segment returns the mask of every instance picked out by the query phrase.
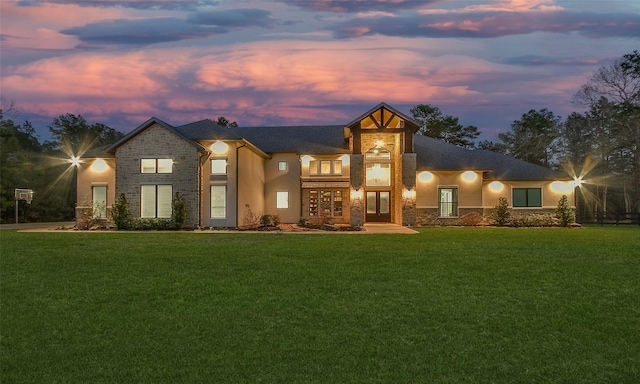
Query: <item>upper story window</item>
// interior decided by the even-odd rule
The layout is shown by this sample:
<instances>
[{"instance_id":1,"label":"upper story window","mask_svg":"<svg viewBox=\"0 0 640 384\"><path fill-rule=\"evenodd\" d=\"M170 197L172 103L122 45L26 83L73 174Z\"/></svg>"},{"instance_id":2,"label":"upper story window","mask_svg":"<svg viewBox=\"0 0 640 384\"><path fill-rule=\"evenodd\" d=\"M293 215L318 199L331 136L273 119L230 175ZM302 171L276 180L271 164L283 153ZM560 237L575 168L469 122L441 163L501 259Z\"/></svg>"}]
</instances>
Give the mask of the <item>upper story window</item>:
<instances>
[{"instance_id":1,"label":"upper story window","mask_svg":"<svg viewBox=\"0 0 640 384\"><path fill-rule=\"evenodd\" d=\"M391 152L383 148L378 147L376 146L365 153L365 160L373 160L378 161L387 160L391 160Z\"/></svg>"},{"instance_id":2,"label":"upper story window","mask_svg":"<svg viewBox=\"0 0 640 384\"><path fill-rule=\"evenodd\" d=\"M141 159L141 173L172 173L173 159L159 158L157 159Z\"/></svg>"},{"instance_id":3,"label":"upper story window","mask_svg":"<svg viewBox=\"0 0 640 384\"><path fill-rule=\"evenodd\" d=\"M513 207L542 207L542 197L541 188L513 188Z\"/></svg>"},{"instance_id":4,"label":"upper story window","mask_svg":"<svg viewBox=\"0 0 640 384\"><path fill-rule=\"evenodd\" d=\"M309 175L342 175L342 160L311 160L309 163Z\"/></svg>"},{"instance_id":5,"label":"upper story window","mask_svg":"<svg viewBox=\"0 0 640 384\"><path fill-rule=\"evenodd\" d=\"M225 159L211 159L211 174L226 174L227 172L227 160Z\"/></svg>"}]
</instances>

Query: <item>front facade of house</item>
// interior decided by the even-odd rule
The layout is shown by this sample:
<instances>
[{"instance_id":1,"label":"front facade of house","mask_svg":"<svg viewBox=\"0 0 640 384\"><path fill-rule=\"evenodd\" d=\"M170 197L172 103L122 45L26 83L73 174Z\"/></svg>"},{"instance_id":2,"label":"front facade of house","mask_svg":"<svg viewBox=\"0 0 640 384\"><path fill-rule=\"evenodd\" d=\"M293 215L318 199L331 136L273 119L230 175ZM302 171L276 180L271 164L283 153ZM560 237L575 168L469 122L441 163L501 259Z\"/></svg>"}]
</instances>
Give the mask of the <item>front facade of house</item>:
<instances>
[{"instance_id":1,"label":"front facade of house","mask_svg":"<svg viewBox=\"0 0 640 384\"><path fill-rule=\"evenodd\" d=\"M172 197L178 192L185 197L188 209L186 227L242 227L254 215L268 214L278 215L282 223L295 223L302 219L359 225L369 222L385 222L414 226L421 215L452 221L472 211L487 215L494 207L499 197L506 197L513 211L523 213L553 211L562 195L574 201L574 185L567 175L492 152L464 149L418 134L418 123L383 102L344 126L270 127L220 127L209 119L174 127L154 117L111 146L84 156L78 171L78 208L92 207L93 217L107 217L117 195L124 193L133 216L144 218L170 218Z\"/></svg>"}]
</instances>

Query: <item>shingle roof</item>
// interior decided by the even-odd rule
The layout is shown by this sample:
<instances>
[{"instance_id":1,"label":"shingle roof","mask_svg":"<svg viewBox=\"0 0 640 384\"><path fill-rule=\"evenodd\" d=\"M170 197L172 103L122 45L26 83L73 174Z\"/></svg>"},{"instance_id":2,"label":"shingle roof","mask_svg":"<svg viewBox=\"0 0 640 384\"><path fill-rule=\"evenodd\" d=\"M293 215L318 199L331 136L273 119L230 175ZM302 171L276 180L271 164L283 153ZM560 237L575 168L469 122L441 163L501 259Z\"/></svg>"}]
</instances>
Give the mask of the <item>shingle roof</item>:
<instances>
[{"instance_id":1,"label":"shingle roof","mask_svg":"<svg viewBox=\"0 0 640 384\"><path fill-rule=\"evenodd\" d=\"M174 129L184 136L192 140L205 140L228 139L232 128L228 128L220 126L211 120L210 119L206 119L176 127Z\"/></svg>"},{"instance_id":2,"label":"shingle roof","mask_svg":"<svg viewBox=\"0 0 640 384\"><path fill-rule=\"evenodd\" d=\"M417 170L437 170L444 171L467 170L487 171L487 180L511 180L515 181L534 180L538 181L545 180L570 179L568 175L562 172L540 166L494 152L485 150L470 150L422 135L414 135L414 148L417 155Z\"/></svg>"},{"instance_id":3,"label":"shingle roof","mask_svg":"<svg viewBox=\"0 0 640 384\"><path fill-rule=\"evenodd\" d=\"M315 154L320 155L342 153L350 153L348 142L344 137L344 125L333 125L331 126L296 126L274 127L248 127L230 128L230 130L235 131L243 138L252 143L267 153L286 152L301 154Z\"/></svg>"}]
</instances>

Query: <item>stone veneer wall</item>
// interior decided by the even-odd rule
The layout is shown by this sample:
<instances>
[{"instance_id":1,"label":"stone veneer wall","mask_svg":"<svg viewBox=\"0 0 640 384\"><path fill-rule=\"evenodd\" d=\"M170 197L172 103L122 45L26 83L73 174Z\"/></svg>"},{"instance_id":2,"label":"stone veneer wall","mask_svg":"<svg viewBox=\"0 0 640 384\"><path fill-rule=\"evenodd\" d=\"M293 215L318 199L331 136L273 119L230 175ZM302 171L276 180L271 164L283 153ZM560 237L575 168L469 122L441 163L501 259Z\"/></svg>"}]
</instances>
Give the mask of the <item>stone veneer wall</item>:
<instances>
[{"instance_id":1,"label":"stone veneer wall","mask_svg":"<svg viewBox=\"0 0 640 384\"><path fill-rule=\"evenodd\" d=\"M361 154L352 154L350 161L350 185L352 191L358 190L363 193L364 185L364 156ZM350 224L354 226L360 226L364 224L364 195L359 198L354 198L349 195Z\"/></svg>"},{"instance_id":2,"label":"stone veneer wall","mask_svg":"<svg viewBox=\"0 0 640 384\"><path fill-rule=\"evenodd\" d=\"M199 225L198 214L200 210L200 205L198 189L199 161L199 154L197 148L168 130L159 125L155 124L144 130L118 148L116 154L116 196L123 192L128 202L131 213L134 217L140 217L141 207L140 185L167 184L172 185L173 196L177 192L184 196L187 203L188 213L185 227L195 227ZM141 174L139 160L144 158L170 158L174 160L173 172L169 174Z\"/></svg>"},{"instance_id":3,"label":"stone veneer wall","mask_svg":"<svg viewBox=\"0 0 640 384\"><path fill-rule=\"evenodd\" d=\"M404 153L402 156L402 180L403 188L413 191L413 197L408 198L404 197L402 199L402 225L409 226L415 225L417 212L416 209L416 200L415 196L416 192L416 181L417 155L414 153Z\"/></svg>"}]
</instances>

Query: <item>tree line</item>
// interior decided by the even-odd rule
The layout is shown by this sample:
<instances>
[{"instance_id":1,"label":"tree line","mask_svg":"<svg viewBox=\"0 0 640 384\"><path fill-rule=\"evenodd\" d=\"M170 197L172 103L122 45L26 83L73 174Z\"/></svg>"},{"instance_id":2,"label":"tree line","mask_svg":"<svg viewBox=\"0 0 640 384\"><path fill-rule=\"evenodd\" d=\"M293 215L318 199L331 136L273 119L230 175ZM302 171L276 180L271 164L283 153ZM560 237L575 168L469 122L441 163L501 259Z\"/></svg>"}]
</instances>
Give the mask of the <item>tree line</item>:
<instances>
[{"instance_id":1,"label":"tree line","mask_svg":"<svg viewBox=\"0 0 640 384\"><path fill-rule=\"evenodd\" d=\"M475 125L462 125L457 117L443 114L438 107L421 103L410 110L412 116L421 126L421 134L469 149L490 150L543 166L560 169L584 180L578 203L578 219L585 220L599 215L612 217L631 212L640 214L640 53L635 50L607 66L600 67L575 94L573 102L586 110L572 113L564 120L548 109L530 110L512 123L509 130L498 135L498 141L476 141L481 133ZM75 214L76 190L74 169L67 160L72 156L80 154L90 148L108 145L123 137L123 133L101 123L88 123L82 115L67 114L56 117L48 128L52 138L41 143L31 123L26 121L21 124L16 122L18 114L14 105L3 99L0 108L0 221L13 222L15 209L14 188L29 188L35 191L34 203L27 207L23 201L20 221L49 221L72 220ZM237 127L237 123L220 116L216 121L220 126Z\"/></svg>"}]
</instances>

